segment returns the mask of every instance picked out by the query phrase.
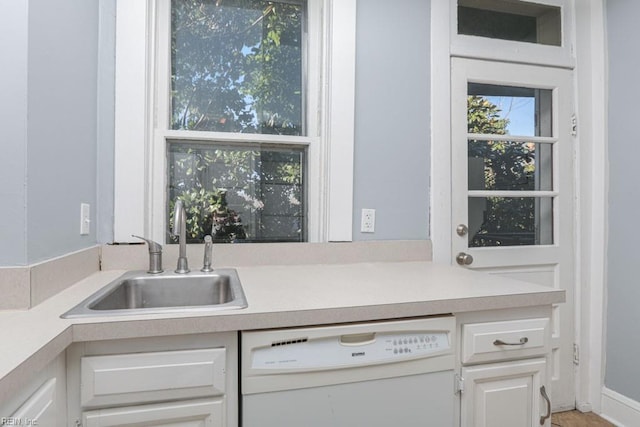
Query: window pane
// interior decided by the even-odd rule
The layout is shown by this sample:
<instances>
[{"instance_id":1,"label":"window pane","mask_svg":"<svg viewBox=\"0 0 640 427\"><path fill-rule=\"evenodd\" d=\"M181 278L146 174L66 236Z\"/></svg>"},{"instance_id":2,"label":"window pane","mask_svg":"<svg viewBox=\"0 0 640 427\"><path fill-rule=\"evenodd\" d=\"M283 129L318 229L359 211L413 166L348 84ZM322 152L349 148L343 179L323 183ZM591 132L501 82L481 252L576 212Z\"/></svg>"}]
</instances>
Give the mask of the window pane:
<instances>
[{"instance_id":1,"label":"window pane","mask_svg":"<svg viewBox=\"0 0 640 427\"><path fill-rule=\"evenodd\" d=\"M458 33L460 34L515 41L557 46L561 46L561 9L557 7L528 2L509 0L458 0Z\"/></svg>"},{"instance_id":2,"label":"window pane","mask_svg":"<svg viewBox=\"0 0 640 427\"><path fill-rule=\"evenodd\" d=\"M254 146L248 147L202 144L169 143L168 152L169 182L168 195L168 235L173 219L173 208L176 199L184 200L187 212L187 238L189 242L202 242L205 235L211 234L215 242L249 241L254 242L281 241L305 241L305 198L302 179L306 153L304 147L279 148Z\"/></svg>"},{"instance_id":3,"label":"window pane","mask_svg":"<svg viewBox=\"0 0 640 427\"><path fill-rule=\"evenodd\" d=\"M469 226L469 247L511 246L530 245L544 245L553 244L553 197L523 197L519 198L503 197L469 197L468 202Z\"/></svg>"},{"instance_id":4,"label":"window pane","mask_svg":"<svg viewBox=\"0 0 640 427\"><path fill-rule=\"evenodd\" d=\"M257 0L173 0L172 5L171 77L172 81L171 101L172 105L171 129L270 134L303 135L302 33L304 9L301 3Z\"/></svg>"},{"instance_id":5,"label":"window pane","mask_svg":"<svg viewBox=\"0 0 640 427\"><path fill-rule=\"evenodd\" d=\"M528 142L488 141L470 140L468 147L468 190L518 190L533 191L537 190L548 191L553 190L552 175L552 145Z\"/></svg>"},{"instance_id":6,"label":"window pane","mask_svg":"<svg viewBox=\"0 0 640 427\"><path fill-rule=\"evenodd\" d=\"M552 137L552 90L509 86L504 86L474 83L468 83L468 133L507 135Z\"/></svg>"}]
</instances>

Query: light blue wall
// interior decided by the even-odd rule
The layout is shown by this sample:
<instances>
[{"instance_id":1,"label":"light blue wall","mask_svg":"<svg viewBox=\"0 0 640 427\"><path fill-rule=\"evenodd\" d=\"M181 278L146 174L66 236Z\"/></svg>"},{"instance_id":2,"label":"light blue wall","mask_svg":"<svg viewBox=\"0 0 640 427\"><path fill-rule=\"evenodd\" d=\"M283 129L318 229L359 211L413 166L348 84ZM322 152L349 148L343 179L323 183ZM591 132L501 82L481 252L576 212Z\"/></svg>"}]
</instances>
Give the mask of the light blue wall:
<instances>
[{"instance_id":1,"label":"light blue wall","mask_svg":"<svg viewBox=\"0 0 640 427\"><path fill-rule=\"evenodd\" d=\"M3 131L0 139L0 265L22 265L26 263L27 256L26 243L26 189L27 111L27 54L28 6L26 2L20 1L3 2L0 17L0 57L2 61L0 68L0 80L2 84L2 93L0 104L0 127Z\"/></svg>"},{"instance_id":2,"label":"light blue wall","mask_svg":"<svg viewBox=\"0 0 640 427\"><path fill-rule=\"evenodd\" d=\"M430 1L418 0L402 0L391 2L380 0L359 0L357 4L356 107L353 240L427 239L429 231L430 118ZM376 233L360 233L361 212L363 208L376 208Z\"/></svg>"},{"instance_id":3,"label":"light blue wall","mask_svg":"<svg viewBox=\"0 0 640 427\"><path fill-rule=\"evenodd\" d=\"M11 120L3 129L9 133L0 158L0 168L3 172L2 206L3 216L0 225L3 237L0 241L0 265L27 265L95 245L96 241L94 230L89 236L80 236L80 202L86 202L96 209L97 66L98 44L98 0L32 0L2 3L2 20L10 22L11 26L0 31L6 33L10 56L18 61L6 61L3 55L3 69L8 63L14 78L3 78L3 85L9 89L11 103L3 100L0 113L3 117L8 110ZM3 54L8 48L1 41ZM95 231L95 214L92 224Z\"/></svg>"},{"instance_id":4,"label":"light blue wall","mask_svg":"<svg viewBox=\"0 0 640 427\"><path fill-rule=\"evenodd\" d=\"M640 2L633 0L611 0L606 2L609 66L609 160L610 164L608 262L607 293L606 365L605 386L636 401L640 401L640 370L637 365L640 358L640 340L637 335L640 322L640 284L638 280L638 253L637 246L640 239L638 220L640 209L640 190L637 173L640 148L637 125L640 114L640 82L638 71L640 67L640 52L637 45L637 19L640 15Z\"/></svg>"},{"instance_id":5,"label":"light blue wall","mask_svg":"<svg viewBox=\"0 0 640 427\"><path fill-rule=\"evenodd\" d=\"M96 214L96 235L99 243L109 243L113 241L114 207L114 186L115 164L114 154L115 128L115 37L116 15L116 0L100 0L98 44L99 48L98 56L97 127L97 198L98 202L95 210Z\"/></svg>"},{"instance_id":6,"label":"light blue wall","mask_svg":"<svg viewBox=\"0 0 640 427\"><path fill-rule=\"evenodd\" d=\"M0 119L5 130L0 167L2 208L0 212L0 266L26 265L101 243L109 242L113 232L113 91L114 0L31 0L27 2L4 2L0 16L0 53L6 60L1 70L4 82L9 82L0 107ZM358 1L355 174L354 179L354 240L428 239L429 183L429 1L401 0L392 6L380 0ZM79 211L82 201L92 206L92 231L90 236L79 236ZM376 208L376 234L359 233L361 208Z\"/></svg>"}]
</instances>

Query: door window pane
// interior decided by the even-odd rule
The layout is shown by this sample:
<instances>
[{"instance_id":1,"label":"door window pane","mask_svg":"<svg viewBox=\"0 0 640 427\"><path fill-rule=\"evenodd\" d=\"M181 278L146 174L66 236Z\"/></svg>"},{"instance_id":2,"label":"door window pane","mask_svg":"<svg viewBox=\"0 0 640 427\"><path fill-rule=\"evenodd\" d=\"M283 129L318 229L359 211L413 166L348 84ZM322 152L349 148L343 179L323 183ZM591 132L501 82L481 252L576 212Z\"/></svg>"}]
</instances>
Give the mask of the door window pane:
<instances>
[{"instance_id":1,"label":"door window pane","mask_svg":"<svg viewBox=\"0 0 640 427\"><path fill-rule=\"evenodd\" d=\"M171 241L169 231L173 222L173 208L176 199L184 200L187 214L187 242L202 242L205 235L211 234L215 242L274 242L279 241L296 242L305 240L306 217L302 176L304 171L306 153L304 147L289 146L284 148L256 146L250 147L226 145L170 143L168 150L169 187L168 192L168 216L167 242Z\"/></svg>"},{"instance_id":2,"label":"door window pane","mask_svg":"<svg viewBox=\"0 0 640 427\"><path fill-rule=\"evenodd\" d=\"M561 46L561 11L560 7L544 5L537 3L509 0L458 0L458 33L460 34L531 43L556 46Z\"/></svg>"},{"instance_id":3,"label":"door window pane","mask_svg":"<svg viewBox=\"0 0 640 427\"><path fill-rule=\"evenodd\" d=\"M544 143L499 141L469 140L468 149L468 189L473 190L534 191L538 190L547 191L553 191L552 172L552 145Z\"/></svg>"},{"instance_id":4,"label":"door window pane","mask_svg":"<svg viewBox=\"0 0 640 427\"><path fill-rule=\"evenodd\" d=\"M468 107L468 133L486 134L552 137L552 90L509 86L469 83L467 103Z\"/></svg>"},{"instance_id":5,"label":"door window pane","mask_svg":"<svg viewBox=\"0 0 640 427\"><path fill-rule=\"evenodd\" d=\"M270 134L303 135L303 128L302 36L304 9L302 4L294 1L278 2L259 0L173 0L172 5L171 75L171 129Z\"/></svg>"},{"instance_id":6,"label":"door window pane","mask_svg":"<svg viewBox=\"0 0 640 427\"><path fill-rule=\"evenodd\" d=\"M553 191L553 144L527 140L511 141L504 138L492 139L491 135L505 135L523 137L552 137L552 91L545 89L468 83L468 133L486 135L486 138L468 137L468 189L472 191ZM526 197L511 197L489 196L468 198L469 220L469 247L534 245L553 244L553 220L552 197Z\"/></svg>"},{"instance_id":7,"label":"door window pane","mask_svg":"<svg viewBox=\"0 0 640 427\"><path fill-rule=\"evenodd\" d=\"M468 197L469 247L515 246L528 245L546 245L553 244L553 197Z\"/></svg>"}]
</instances>

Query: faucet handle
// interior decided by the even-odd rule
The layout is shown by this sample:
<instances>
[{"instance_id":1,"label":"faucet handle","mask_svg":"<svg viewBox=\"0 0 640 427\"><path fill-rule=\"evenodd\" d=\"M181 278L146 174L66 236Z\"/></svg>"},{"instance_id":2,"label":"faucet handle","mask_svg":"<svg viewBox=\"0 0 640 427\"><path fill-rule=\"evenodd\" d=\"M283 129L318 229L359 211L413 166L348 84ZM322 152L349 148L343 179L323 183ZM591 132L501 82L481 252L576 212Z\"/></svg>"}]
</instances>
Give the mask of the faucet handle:
<instances>
[{"instance_id":1,"label":"faucet handle","mask_svg":"<svg viewBox=\"0 0 640 427\"><path fill-rule=\"evenodd\" d=\"M156 242L146 238L140 236L134 235L131 236L140 239L144 241L148 244L150 253L155 253L162 252L162 245Z\"/></svg>"},{"instance_id":2,"label":"faucet handle","mask_svg":"<svg viewBox=\"0 0 640 427\"><path fill-rule=\"evenodd\" d=\"M149 258L149 268L147 273L152 274L158 274L163 272L162 261L162 245L156 242L146 238L136 235L132 235L132 237L136 237L144 241L148 244Z\"/></svg>"}]
</instances>

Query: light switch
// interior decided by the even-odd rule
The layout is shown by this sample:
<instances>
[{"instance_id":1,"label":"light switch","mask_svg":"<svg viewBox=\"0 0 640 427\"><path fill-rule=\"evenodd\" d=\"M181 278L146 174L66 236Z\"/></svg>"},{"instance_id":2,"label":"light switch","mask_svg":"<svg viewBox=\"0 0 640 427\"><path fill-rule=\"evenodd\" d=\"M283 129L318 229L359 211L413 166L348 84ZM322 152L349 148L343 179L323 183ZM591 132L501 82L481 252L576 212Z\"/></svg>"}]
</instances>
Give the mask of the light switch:
<instances>
[{"instance_id":1,"label":"light switch","mask_svg":"<svg viewBox=\"0 0 640 427\"><path fill-rule=\"evenodd\" d=\"M90 204L85 203L81 203L81 208L80 231L80 235L90 235Z\"/></svg>"}]
</instances>

